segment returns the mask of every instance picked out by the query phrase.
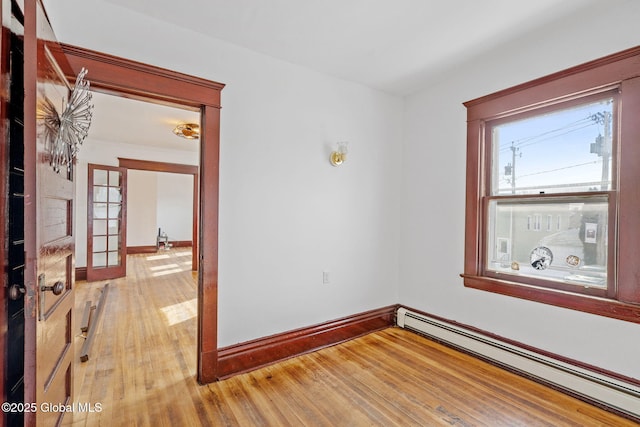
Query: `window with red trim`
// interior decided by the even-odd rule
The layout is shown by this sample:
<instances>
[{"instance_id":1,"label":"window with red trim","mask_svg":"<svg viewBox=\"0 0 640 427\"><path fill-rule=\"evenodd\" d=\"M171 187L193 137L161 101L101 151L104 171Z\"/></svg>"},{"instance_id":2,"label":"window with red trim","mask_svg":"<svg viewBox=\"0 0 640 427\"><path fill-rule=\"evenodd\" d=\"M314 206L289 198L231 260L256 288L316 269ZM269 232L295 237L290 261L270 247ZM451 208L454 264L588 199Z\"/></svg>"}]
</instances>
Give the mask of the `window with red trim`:
<instances>
[{"instance_id":1,"label":"window with red trim","mask_svg":"<svg viewBox=\"0 0 640 427\"><path fill-rule=\"evenodd\" d=\"M468 119L467 132L467 197L464 282L466 286L640 323L640 66L640 48L635 48L466 103Z\"/></svg>"}]
</instances>

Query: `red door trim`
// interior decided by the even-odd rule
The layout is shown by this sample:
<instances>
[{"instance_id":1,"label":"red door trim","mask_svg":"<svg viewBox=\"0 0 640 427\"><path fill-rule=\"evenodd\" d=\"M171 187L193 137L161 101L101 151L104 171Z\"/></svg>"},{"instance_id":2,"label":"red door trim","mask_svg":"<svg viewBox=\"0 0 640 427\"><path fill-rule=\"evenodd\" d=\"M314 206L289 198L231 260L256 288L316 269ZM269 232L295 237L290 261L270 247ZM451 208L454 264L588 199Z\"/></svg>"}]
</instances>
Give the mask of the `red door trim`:
<instances>
[{"instance_id":1,"label":"red door trim","mask_svg":"<svg viewBox=\"0 0 640 427\"><path fill-rule=\"evenodd\" d=\"M69 77L75 76L84 66L88 71L87 77L93 89L129 97L148 99L196 108L201 111L199 206L199 218L198 255L200 267L198 277L198 357L197 378L200 383L214 382L217 377L217 303L218 281L218 208L219 162L220 97L223 84L129 60L81 48L62 44L61 49L69 64L64 70Z\"/></svg>"}]
</instances>

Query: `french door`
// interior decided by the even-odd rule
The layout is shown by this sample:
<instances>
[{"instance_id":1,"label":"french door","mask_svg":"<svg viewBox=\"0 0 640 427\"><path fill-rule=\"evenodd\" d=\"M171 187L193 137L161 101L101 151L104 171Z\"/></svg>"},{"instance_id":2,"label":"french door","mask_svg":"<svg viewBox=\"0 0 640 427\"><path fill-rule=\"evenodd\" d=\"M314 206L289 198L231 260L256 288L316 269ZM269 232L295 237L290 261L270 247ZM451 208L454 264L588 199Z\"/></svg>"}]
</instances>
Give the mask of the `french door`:
<instances>
[{"instance_id":1,"label":"french door","mask_svg":"<svg viewBox=\"0 0 640 427\"><path fill-rule=\"evenodd\" d=\"M88 164L87 223L87 281L112 279L126 276L126 195L127 169L123 168L103 165Z\"/></svg>"}]
</instances>

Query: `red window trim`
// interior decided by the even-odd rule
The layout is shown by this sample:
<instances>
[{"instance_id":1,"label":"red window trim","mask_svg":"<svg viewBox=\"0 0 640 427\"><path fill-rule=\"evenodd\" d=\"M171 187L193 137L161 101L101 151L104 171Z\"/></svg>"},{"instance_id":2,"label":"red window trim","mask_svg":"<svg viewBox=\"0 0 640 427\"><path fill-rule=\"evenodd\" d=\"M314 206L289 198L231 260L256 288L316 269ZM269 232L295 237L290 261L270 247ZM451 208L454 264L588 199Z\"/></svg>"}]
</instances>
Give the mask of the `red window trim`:
<instances>
[{"instance_id":1,"label":"red window trim","mask_svg":"<svg viewBox=\"0 0 640 427\"><path fill-rule=\"evenodd\" d=\"M640 213L640 168L637 164L640 157L640 145L632 142L640 140L640 46L612 55L464 103L467 108L467 161L465 241L464 286L539 302L632 322L640 324ZM617 228L614 233L617 256L612 272L615 277L616 286L605 296L574 293L566 289L554 289L483 275L483 197L487 194L485 190L486 157L485 122L555 104L560 100L579 98L608 91L615 87L620 87L620 109L618 126L619 166L616 177L618 184L612 203L616 203L618 209Z\"/></svg>"}]
</instances>

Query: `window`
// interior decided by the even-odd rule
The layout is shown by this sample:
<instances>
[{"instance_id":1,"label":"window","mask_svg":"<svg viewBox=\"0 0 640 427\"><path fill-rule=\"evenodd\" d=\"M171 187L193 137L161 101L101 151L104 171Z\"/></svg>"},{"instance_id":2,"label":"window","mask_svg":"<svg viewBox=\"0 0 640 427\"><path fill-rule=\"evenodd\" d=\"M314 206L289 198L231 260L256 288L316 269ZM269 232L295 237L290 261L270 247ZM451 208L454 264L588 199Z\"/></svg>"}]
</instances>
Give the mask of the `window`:
<instances>
[{"instance_id":1,"label":"window","mask_svg":"<svg viewBox=\"0 0 640 427\"><path fill-rule=\"evenodd\" d=\"M564 288L605 296L609 287L607 258L609 245L607 231L611 226L608 215L610 200L615 200L615 194L610 190L616 188L611 178L612 166L617 165L617 151L611 148L617 146L611 127L617 116L617 90L568 101L485 122L488 193L484 197L486 203L487 243L491 248L496 238L507 238L514 243L507 269L502 266L506 263L488 254L486 261L486 271L489 276L510 275L523 282L555 288ZM538 233L518 233L518 224L533 211L533 230ZM553 215L561 215L567 218L567 228L551 232ZM600 291L584 291L583 283ZM564 284L579 285L578 289ZM592 147L597 143L597 153Z\"/></svg>"},{"instance_id":2,"label":"window","mask_svg":"<svg viewBox=\"0 0 640 427\"><path fill-rule=\"evenodd\" d=\"M640 70L635 64L640 58L639 47L466 103L468 117L467 158L467 214L464 282L466 286L627 320L640 323L640 246L637 242L640 236L640 174L635 164L640 157L640 109Z\"/></svg>"},{"instance_id":3,"label":"window","mask_svg":"<svg viewBox=\"0 0 640 427\"><path fill-rule=\"evenodd\" d=\"M533 229L536 231L540 231L541 227L541 215L539 214L535 214L534 216Z\"/></svg>"}]
</instances>

